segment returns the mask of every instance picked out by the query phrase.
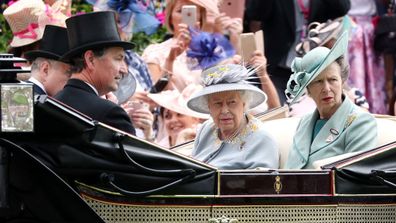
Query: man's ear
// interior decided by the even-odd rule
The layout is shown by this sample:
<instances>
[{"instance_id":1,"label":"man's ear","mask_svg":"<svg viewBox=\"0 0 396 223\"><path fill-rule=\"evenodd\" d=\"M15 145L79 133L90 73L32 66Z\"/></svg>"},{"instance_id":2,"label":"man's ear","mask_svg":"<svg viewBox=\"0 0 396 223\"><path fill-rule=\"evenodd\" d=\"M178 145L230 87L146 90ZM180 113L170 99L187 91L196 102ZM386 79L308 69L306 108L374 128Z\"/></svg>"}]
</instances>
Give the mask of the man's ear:
<instances>
[{"instance_id":1,"label":"man's ear","mask_svg":"<svg viewBox=\"0 0 396 223\"><path fill-rule=\"evenodd\" d=\"M85 51L83 55L84 59L84 63L85 63L88 69L93 69L94 67L94 62L95 56L92 50L89 50Z\"/></svg>"},{"instance_id":2,"label":"man's ear","mask_svg":"<svg viewBox=\"0 0 396 223\"><path fill-rule=\"evenodd\" d=\"M40 64L40 73L44 74L44 78L48 77L49 73L50 65L49 61L45 60L43 60Z\"/></svg>"}]
</instances>

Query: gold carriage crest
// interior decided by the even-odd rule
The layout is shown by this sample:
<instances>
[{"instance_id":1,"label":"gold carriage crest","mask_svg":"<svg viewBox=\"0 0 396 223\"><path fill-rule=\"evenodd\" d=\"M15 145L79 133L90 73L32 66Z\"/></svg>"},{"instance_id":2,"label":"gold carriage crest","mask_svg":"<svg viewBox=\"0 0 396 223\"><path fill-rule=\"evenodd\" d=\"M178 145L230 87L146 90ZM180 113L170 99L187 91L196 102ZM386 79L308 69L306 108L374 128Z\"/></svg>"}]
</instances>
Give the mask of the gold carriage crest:
<instances>
[{"instance_id":1,"label":"gold carriage crest","mask_svg":"<svg viewBox=\"0 0 396 223\"><path fill-rule=\"evenodd\" d=\"M281 176L276 176L275 179L274 185L274 189L277 194L279 194L282 189L282 183L280 177Z\"/></svg>"}]
</instances>

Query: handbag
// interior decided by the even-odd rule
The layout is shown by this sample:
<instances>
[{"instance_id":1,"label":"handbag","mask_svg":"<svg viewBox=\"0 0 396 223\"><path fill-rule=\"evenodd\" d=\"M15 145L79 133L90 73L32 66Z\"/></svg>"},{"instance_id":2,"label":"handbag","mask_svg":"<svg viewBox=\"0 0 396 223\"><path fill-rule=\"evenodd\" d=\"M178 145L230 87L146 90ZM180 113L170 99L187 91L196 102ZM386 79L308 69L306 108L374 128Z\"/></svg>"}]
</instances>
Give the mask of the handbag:
<instances>
[{"instance_id":1,"label":"handbag","mask_svg":"<svg viewBox=\"0 0 396 223\"><path fill-rule=\"evenodd\" d=\"M389 4L388 11L387 13L379 17L378 22L375 28L374 35L374 50L380 53L396 53L396 16L393 11L394 11L395 0L391 0Z\"/></svg>"}]
</instances>

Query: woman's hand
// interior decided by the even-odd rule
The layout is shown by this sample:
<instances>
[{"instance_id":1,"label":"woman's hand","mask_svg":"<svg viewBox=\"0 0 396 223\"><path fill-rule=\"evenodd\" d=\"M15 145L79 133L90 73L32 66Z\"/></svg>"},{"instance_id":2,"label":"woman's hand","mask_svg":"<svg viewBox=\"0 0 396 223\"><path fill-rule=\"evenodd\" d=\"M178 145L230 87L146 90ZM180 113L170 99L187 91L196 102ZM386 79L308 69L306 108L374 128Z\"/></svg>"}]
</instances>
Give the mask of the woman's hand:
<instances>
[{"instance_id":1,"label":"woman's hand","mask_svg":"<svg viewBox=\"0 0 396 223\"><path fill-rule=\"evenodd\" d=\"M176 58L176 57L183 53L188 47L191 40L191 35L187 25L185 24L179 24L179 31L177 35L175 44L172 46L169 54L168 59L172 60L173 62Z\"/></svg>"},{"instance_id":2,"label":"woman's hand","mask_svg":"<svg viewBox=\"0 0 396 223\"><path fill-rule=\"evenodd\" d=\"M116 96L115 97L114 93L110 92L102 96L102 98L106 99L113 102L113 103L118 104L118 100Z\"/></svg>"},{"instance_id":3,"label":"woman's hand","mask_svg":"<svg viewBox=\"0 0 396 223\"><path fill-rule=\"evenodd\" d=\"M176 140L175 145L181 144L188 141L194 140L196 136L196 128L195 127L191 128L188 128L181 130L177 136Z\"/></svg>"},{"instance_id":4,"label":"woman's hand","mask_svg":"<svg viewBox=\"0 0 396 223\"><path fill-rule=\"evenodd\" d=\"M220 15L215 18L214 25L214 32L221 33L229 36L229 39L234 48L238 51L239 51L239 36L242 32L243 31L242 20L239 18L231 18L224 13L221 13Z\"/></svg>"},{"instance_id":5,"label":"woman's hand","mask_svg":"<svg viewBox=\"0 0 396 223\"><path fill-rule=\"evenodd\" d=\"M255 50L257 51L254 51L252 56L248 63L248 64L254 68L257 68L256 73L259 78L261 83L261 87L262 91L266 93L268 97L267 104L269 109L275 108L281 106L279 96L275 87L271 79L268 74L266 67L267 67L267 60L266 58L260 50Z\"/></svg>"},{"instance_id":6,"label":"woman's hand","mask_svg":"<svg viewBox=\"0 0 396 223\"><path fill-rule=\"evenodd\" d=\"M214 19L214 31L220 33L227 35L238 35L243 32L242 20L239 18L231 18L224 13L222 13Z\"/></svg>"},{"instance_id":7,"label":"woman's hand","mask_svg":"<svg viewBox=\"0 0 396 223\"><path fill-rule=\"evenodd\" d=\"M152 141L154 139L153 136L153 128L154 116L149 109L149 108L148 104L142 102L136 101L129 101L125 103L122 106L127 113L131 119L132 122L135 127L142 130L144 134L146 140Z\"/></svg>"},{"instance_id":8,"label":"woman's hand","mask_svg":"<svg viewBox=\"0 0 396 223\"><path fill-rule=\"evenodd\" d=\"M260 50L255 50L257 51L254 51L252 56L248 62L248 64L254 68L257 68L256 72L261 81L262 81L269 77L268 76L267 69L266 70L267 64L267 60L266 58Z\"/></svg>"},{"instance_id":9,"label":"woman's hand","mask_svg":"<svg viewBox=\"0 0 396 223\"><path fill-rule=\"evenodd\" d=\"M128 100L133 101L139 101L145 103L149 105L150 111L153 111L155 107L159 106L152 100L152 99L147 96L148 92L135 92L133 96Z\"/></svg>"},{"instance_id":10,"label":"woman's hand","mask_svg":"<svg viewBox=\"0 0 396 223\"><path fill-rule=\"evenodd\" d=\"M185 24L179 24L178 27L179 27L179 31L177 35L176 40L172 45L170 49L170 51L166 60L165 63L164 69L170 73L174 72L173 71L173 63L175 59L185 51L188 47L190 43L191 39L191 35L187 25Z\"/></svg>"}]
</instances>

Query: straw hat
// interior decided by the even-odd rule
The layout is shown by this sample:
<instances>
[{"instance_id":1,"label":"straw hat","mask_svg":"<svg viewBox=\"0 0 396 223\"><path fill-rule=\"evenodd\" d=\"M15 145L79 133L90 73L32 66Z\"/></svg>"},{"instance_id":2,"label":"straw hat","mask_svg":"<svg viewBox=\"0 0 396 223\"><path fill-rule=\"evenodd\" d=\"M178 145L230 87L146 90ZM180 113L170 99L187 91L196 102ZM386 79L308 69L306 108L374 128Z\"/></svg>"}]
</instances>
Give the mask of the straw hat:
<instances>
[{"instance_id":1,"label":"straw hat","mask_svg":"<svg viewBox=\"0 0 396 223\"><path fill-rule=\"evenodd\" d=\"M263 91L256 87L250 84L248 80L255 71L256 70L246 69L244 66L235 64L225 64L212 67L202 72L201 76L203 81L204 87L202 90L193 95L191 99L188 101L187 106L194 111L202 113L209 114L209 110L207 102L207 96L211 94L216 93L227 91L244 91L249 94L249 100L248 108L251 109L266 101L267 100L267 96Z\"/></svg>"},{"instance_id":2,"label":"straw hat","mask_svg":"<svg viewBox=\"0 0 396 223\"><path fill-rule=\"evenodd\" d=\"M181 93L177 90L168 90L153 94L148 94L149 99L150 98L159 105L165 108L183 115L191 116L197 118L204 119L208 119L210 115L200 113L190 110L187 106L187 102L191 95L202 89L202 86L194 84L190 84Z\"/></svg>"},{"instance_id":3,"label":"straw hat","mask_svg":"<svg viewBox=\"0 0 396 223\"><path fill-rule=\"evenodd\" d=\"M293 61L291 66L293 73L287 83L287 88L285 91L286 97L291 100L290 104L295 103L301 96L305 91L306 87L328 66L341 56L347 52L348 42L348 33L345 31L337 41L331 50L326 47L317 47L313 49L306 54L302 57L296 57Z\"/></svg>"},{"instance_id":4,"label":"straw hat","mask_svg":"<svg viewBox=\"0 0 396 223\"><path fill-rule=\"evenodd\" d=\"M43 30L39 28L38 19L39 15L43 13L45 9L45 5L42 0L19 0L8 7L4 10L3 14L9 25L11 29L13 34L13 38L10 44L11 47L19 47L23 46L28 45L41 39L43 34Z\"/></svg>"}]
</instances>

